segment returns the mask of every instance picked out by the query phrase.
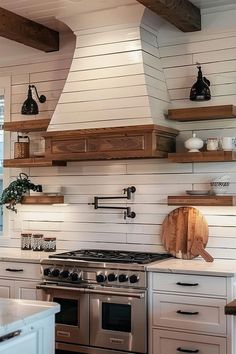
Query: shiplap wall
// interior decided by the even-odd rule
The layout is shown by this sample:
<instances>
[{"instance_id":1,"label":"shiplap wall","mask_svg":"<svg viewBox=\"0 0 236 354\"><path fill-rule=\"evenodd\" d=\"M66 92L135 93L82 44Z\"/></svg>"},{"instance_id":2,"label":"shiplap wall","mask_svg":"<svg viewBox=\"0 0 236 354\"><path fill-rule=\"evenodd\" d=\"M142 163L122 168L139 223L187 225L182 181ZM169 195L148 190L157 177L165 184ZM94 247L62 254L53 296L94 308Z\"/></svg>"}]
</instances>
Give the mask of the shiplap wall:
<instances>
[{"instance_id":1,"label":"shiplap wall","mask_svg":"<svg viewBox=\"0 0 236 354\"><path fill-rule=\"evenodd\" d=\"M19 245L19 236L21 231L39 231L47 235L58 236L58 249L76 249L82 247L97 248L126 249L144 251L163 251L160 236L160 228L164 217L174 208L167 206L167 196L184 193L186 189L208 189L210 180L226 172L230 173L232 183L229 190L236 193L236 163L180 164L173 164L163 159L155 160L128 160L100 162L71 162L67 167L37 168L26 170L34 183L62 185L67 206L19 206L17 215L10 213L11 221L11 246ZM226 45L234 51L236 47L236 29L227 33L212 30L212 22L210 31L204 30L200 33L183 35L172 27L166 27L166 31L160 31L160 51L170 93L173 107L190 105L187 94L182 98L182 90L189 90L196 70L194 66L193 55L204 55L206 59L211 56L211 62L206 63L201 59L204 74L211 78L213 99L206 104L235 103L235 92L227 90L229 85L233 84L236 67L236 55L228 60ZM49 86L52 97L58 97L60 81L65 79L69 64L69 58L52 62L43 59L41 63L12 67L12 119L23 119L19 113L20 101L16 102L17 95L25 95L28 82ZM198 209L204 214L209 224L210 236L207 249L216 258L236 258L236 209L232 207L199 207ZM122 212L115 210L95 210L88 203L93 202L93 195L121 195L123 188L135 184L137 191L129 203L137 215L135 219L124 220ZM178 145L181 150L183 141L196 129L199 136L236 135L235 123L232 119L223 122L219 121L182 124ZM58 98L46 106L43 116L51 114ZM215 60L213 51L221 51L221 61ZM222 94L218 97L214 92L214 88L218 84ZM11 169L12 177L18 174L19 170ZM192 58L190 62L184 61L188 56ZM124 201L115 201L120 204L125 205ZM211 128L225 128L217 130ZM173 35L168 35L169 30Z\"/></svg>"}]
</instances>

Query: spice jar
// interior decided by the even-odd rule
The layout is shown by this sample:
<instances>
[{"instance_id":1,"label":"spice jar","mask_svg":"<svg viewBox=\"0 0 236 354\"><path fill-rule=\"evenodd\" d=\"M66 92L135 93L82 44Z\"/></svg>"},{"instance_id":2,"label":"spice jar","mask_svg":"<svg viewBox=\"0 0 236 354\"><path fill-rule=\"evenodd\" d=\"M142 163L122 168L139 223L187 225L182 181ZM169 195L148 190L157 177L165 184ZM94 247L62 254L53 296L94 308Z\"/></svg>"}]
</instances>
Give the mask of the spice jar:
<instances>
[{"instance_id":1,"label":"spice jar","mask_svg":"<svg viewBox=\"0 0 236 354\"><path fill-rule=\"evenodd\" d=\"M35 251L42 251L43 249L43 234L33 234L32 237L32 250Z\"/></svg>"},{"instance_id":2,"label":"spice jar","mask_svg":"<svg viewBox=\"0 0 236 354\"><path fill-rule=\"evenodd\" d=\"M21 233L21 249L24 250L31 250L31 240L32 234L30 233Z\"/></svg>"},{"instance_id":3,"label":"spice jar","mask_svg":"<svg viewBox=\"0 0 236 354\"><path fill-rule=\"evenodd\" d=\"M16 159L27 158L29 157L30 141L29 137L25 135L21 135L21 133L18 133L17 138L17 142L14 143L14 158Z\"/></svg>"},{"instance_id":4,"label":"spice jar","mask_svg":"<svg viewBox=\"0 0 236 354\"><path fill-rule=\"evenodd\" d=\"M45 237L44 240L43 244L43 248L45 252L52 252L56 251L56 237Z\"/></svg>"},{"instance_id":5,"label":"spice jar","mask_svg":"<svg viewBox=\"0 0 236 354\"><path fill-rule=\"evenodd\" d=\"M208 138L207 141L207 145L206 147L208 151L213 151L218 150L219 141L218 138Z\"/></svg>"}]
</instances>

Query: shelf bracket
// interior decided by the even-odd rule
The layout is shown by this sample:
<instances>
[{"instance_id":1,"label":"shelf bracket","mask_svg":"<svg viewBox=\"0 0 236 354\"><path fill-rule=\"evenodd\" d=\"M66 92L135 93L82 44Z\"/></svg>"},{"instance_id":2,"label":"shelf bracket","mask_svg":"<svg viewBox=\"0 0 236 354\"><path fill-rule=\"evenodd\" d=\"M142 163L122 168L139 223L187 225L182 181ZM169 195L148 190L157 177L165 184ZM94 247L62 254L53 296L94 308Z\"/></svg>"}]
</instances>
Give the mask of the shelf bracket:
<instances>
[{"instance_id":1,"label":"shelf bracket","mask_svg":"<svg viewBox=\"0 0 236 354\"><path fill-rule=\"evenodd\" d=\"M121 206L119 207L111 206L99 205L99 200L118 199L125 199L130 200L133 193L135 193L136 189L136 187L132 186L128 187L123 189L124 195L125 196L94 196L94 202L88 204L94 206L94 209L119 209L124 210L124 219L129 218L135 218L136 214L136 213L132 211L130 207L125 207Z\"/></svg>"}]
</instances>

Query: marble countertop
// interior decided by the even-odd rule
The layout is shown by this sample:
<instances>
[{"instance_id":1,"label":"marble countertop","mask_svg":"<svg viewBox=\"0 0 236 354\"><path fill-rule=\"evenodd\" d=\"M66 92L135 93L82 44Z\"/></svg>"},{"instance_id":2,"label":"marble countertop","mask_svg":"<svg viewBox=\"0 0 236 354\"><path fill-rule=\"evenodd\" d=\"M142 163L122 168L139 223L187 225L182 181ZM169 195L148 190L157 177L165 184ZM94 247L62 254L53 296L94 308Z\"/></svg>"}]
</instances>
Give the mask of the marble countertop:
<instances>
[{"instance_id":1,"label":"marble countertop","mask_svg":"<svg viewBox=\"0 0 236 354\"><path fill-rule=\"evenodd\" d=\"M146 270L151 271L173 273L195 274L202 275L223 276L232 277L236 275L236 260L227 260L217 259L212 262L206 262L201 258L190 260L185 260L173 258L159 262L155 262L148 266Z\"/></svg>"},{"instance_id":2,"label":"marble countertop","mask_svg":"<svg viewBox=\"0 0 236 354\"><path fill-rule=\"evenodd\" d=\"M54 314L60 311L60 305L56 303L52 302L40 301L36 301L13 299L6 299L0 298L0 335L3 335L17 329L21 329L23 326L31 324L33 322Z\"/></svg>"},{"instance_id":3,"label":"marble countertop","mask_svg":"<svg viewBox=\"0 0 236 354\"><path fill-rule=\"evenodd\" d=\"M55 252L43 252L28 250L24 251L19 248L14 248L0 247L0 260L3 261L27 262L32 263L40 263L40 259L48 258L50 254L55 254ZM61 250L56 253L63 252L63 250L62 250Z\"/></svg>"},{"instance_id":4,"label":"marble countertop","mask_svg":"<svg viewBox=\"0 0 236 354\"><path fill-rule=\"evenodd\" d=\"M190 260L185 260L173 258L157 262L153 262L152 264L148 265L146 269L149 271L167 272L171 273L200 274L218 276L225 276L232 277L236 275L236 260L229 260L215 259L213 263L205 262L201 257ZM55 254L55 252L40 252L29 250L31 251L24 251L19 248L14 248L0 247L0 260L3 261L24 262L33 263L40 263L40 260L47 258L51 255ZM58 253L65 252L65 250L60 250L56 252Z\"/></svg>"}]
</instances>

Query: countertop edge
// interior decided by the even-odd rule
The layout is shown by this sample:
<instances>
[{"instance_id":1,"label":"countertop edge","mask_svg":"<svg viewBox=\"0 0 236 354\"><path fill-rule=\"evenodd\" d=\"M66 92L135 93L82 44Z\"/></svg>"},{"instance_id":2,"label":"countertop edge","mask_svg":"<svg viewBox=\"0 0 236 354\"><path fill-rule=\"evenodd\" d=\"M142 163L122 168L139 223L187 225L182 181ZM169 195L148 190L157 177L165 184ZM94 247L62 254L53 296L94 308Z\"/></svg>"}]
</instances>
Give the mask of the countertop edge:
<instances>
[{"instance_id":1,"label":"countertop edge","mask_svg":"<svg viewBox=\"0 0 236 354\"><path fill-rule=\"evenodd\" d=\"M215 259L214 262L206 262L202 259L198 258L191 260L186 260L175 258L171 258L158 262L154 262L151 264L147 265L146 270L149 272L172 273L176 274L180 273L181 274L186 274L204 275L213 276L232 277L236 277L236 260Z\"/></svg>"}]
</instances>

